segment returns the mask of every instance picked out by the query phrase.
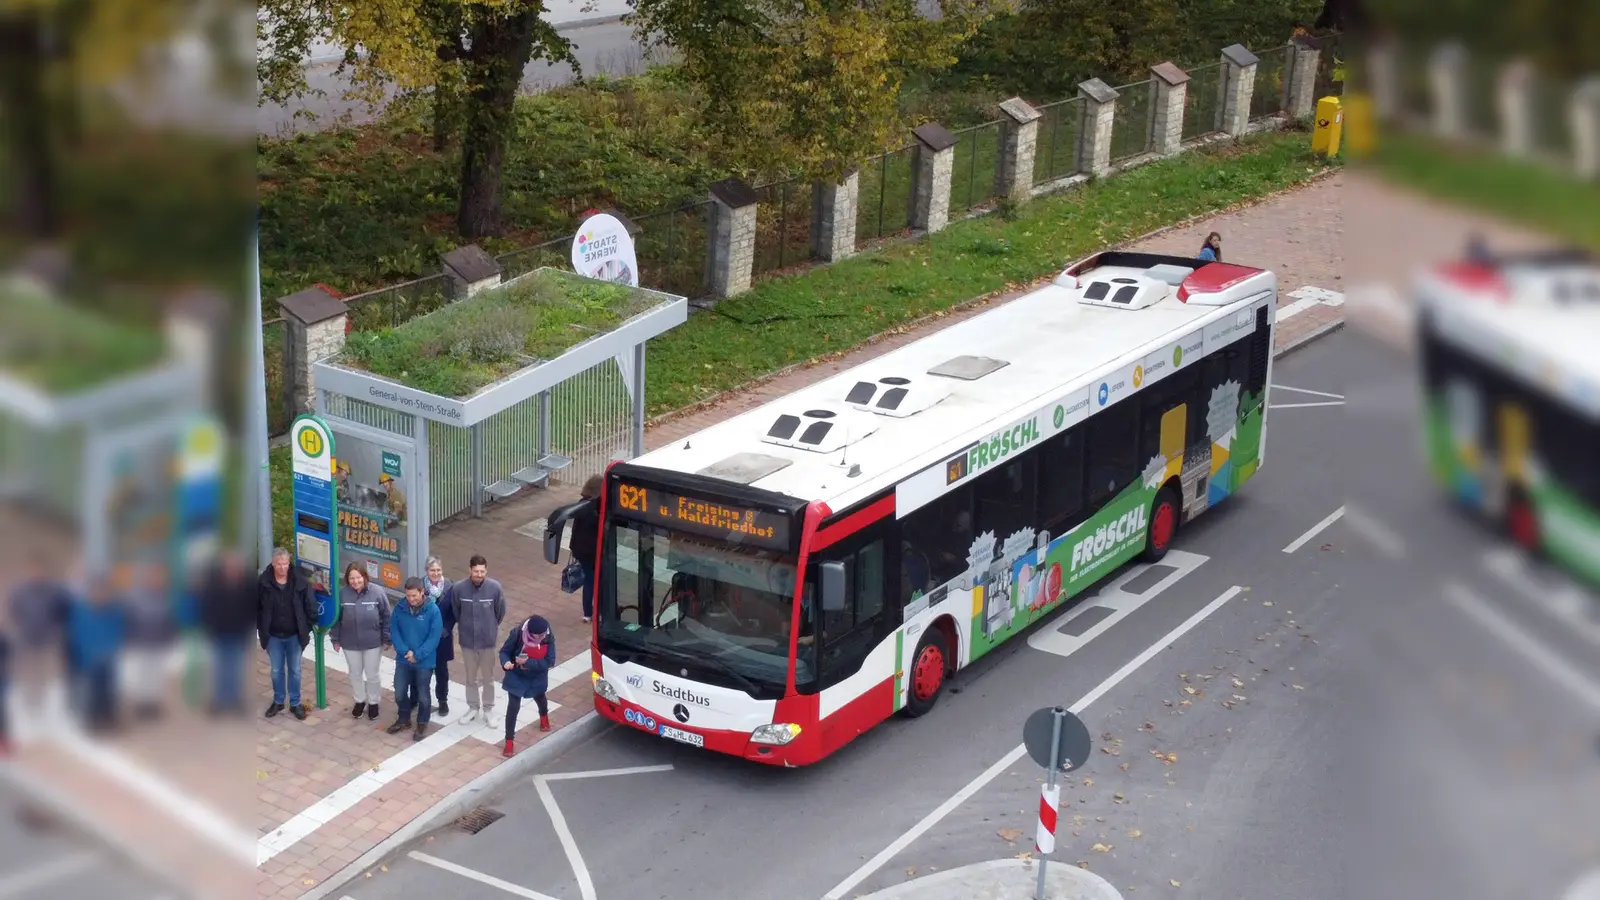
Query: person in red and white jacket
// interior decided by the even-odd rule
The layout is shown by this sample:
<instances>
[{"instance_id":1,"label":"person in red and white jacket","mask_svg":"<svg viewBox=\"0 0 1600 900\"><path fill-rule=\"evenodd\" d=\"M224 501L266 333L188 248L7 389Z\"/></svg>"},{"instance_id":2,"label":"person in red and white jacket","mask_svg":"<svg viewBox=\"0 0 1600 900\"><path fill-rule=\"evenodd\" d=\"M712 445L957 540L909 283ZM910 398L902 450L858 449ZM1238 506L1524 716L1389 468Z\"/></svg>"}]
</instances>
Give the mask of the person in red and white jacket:
<instances>
[{"instance_id":1,"label":"person in red and white jacket","mask_svg":"<svg viewBox=\"0 0 1600 900\"><path fill-rule=\"evenodd\" d=\"M499 652L501 667L505 673L502 684L507 697L504 756L509 757L515 753L514 739L522 700L532 699L538 708L541 732L551 730L546 693L548 688L548 671L557 663L555 640L548 621L535 614L510 630Z\"/></svg>"}]
</instances>

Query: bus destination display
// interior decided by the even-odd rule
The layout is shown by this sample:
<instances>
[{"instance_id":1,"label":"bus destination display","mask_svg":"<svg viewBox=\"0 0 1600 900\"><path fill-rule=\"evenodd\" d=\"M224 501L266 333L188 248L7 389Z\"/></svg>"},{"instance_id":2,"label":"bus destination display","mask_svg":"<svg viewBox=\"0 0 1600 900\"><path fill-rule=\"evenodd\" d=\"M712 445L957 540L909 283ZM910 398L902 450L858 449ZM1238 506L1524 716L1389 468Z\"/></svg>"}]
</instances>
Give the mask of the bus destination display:
<instances>
[{"instance_id":1,"label":"bus destination display","mask_svg":"<svg viewBox=\"0 0 1600 900\"><path fill-rule=\"evenodd\" d=\"M740 506L733 506L682 496L656 488L620 483L613 500L617 514L667 528L675 528L723 539L735 543L756 544L786 550L790 543L790 522L788 517L775 512Z\"/></svg>"}]
</instances>

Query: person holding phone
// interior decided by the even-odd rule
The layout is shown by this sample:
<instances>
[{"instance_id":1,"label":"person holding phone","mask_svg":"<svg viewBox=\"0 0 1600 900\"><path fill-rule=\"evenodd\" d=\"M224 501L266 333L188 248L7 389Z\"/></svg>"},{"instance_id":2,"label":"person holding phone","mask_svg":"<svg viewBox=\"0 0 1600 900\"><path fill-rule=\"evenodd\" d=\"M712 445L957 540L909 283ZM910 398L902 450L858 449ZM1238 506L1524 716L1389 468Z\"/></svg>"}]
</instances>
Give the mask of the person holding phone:
<instances>
[{"instance_id":1,"label":"person holding phone","mask_svg":"<svg viewBox=\"0 0 1600 900\"><path fill-rule=\"evenodd\" d=\"M533 699L539 712L540 731L551 730L546 693L548 688L548 670L557 663L555 641L547 620L535 614L510 631L499 652L501 667L505 673L502 685L507 697L504 756L511 757L515 752L514 740L522 700Z\"/></svg>"}]
</instances>

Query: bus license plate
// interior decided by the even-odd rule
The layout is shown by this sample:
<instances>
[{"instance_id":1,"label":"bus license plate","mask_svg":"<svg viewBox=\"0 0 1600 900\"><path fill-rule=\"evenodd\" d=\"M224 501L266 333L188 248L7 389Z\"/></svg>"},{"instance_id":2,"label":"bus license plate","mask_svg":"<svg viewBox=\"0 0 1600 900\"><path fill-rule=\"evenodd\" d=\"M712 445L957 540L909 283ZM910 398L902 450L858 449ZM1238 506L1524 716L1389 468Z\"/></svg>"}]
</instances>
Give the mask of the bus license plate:
<instances>
[{"instance_id":1,"label":"bus license plate","mask_svg":"<svg viewBox=\"0 0 1600 900\"><path fill-rule=\"evenodd\" d=\"M660 736L700 748L704 748L704 736L665 725L661 725L660 730Z\"/></svg>"}]
</instances>

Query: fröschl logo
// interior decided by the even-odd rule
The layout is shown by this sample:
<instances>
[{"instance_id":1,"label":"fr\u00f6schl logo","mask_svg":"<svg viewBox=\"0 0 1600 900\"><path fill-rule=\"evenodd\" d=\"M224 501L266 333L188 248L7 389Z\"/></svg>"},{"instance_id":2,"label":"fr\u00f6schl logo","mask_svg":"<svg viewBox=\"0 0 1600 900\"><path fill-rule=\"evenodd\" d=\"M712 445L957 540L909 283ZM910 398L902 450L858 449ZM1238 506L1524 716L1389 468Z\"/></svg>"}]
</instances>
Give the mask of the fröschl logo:
<instances>
[{"instance_id":1,"label":"fr\u00f6schl logo","mask_svg":"<svg viewBox=\"0 0 1600 900\"><path fill-rule=\"evenodd\" d=\"M1106 405L1109 398L1109 388L1107 383L1103 383L1099 386L1098 393L1098 403L1102 406Z\"/></svg>"}]
</instances>

